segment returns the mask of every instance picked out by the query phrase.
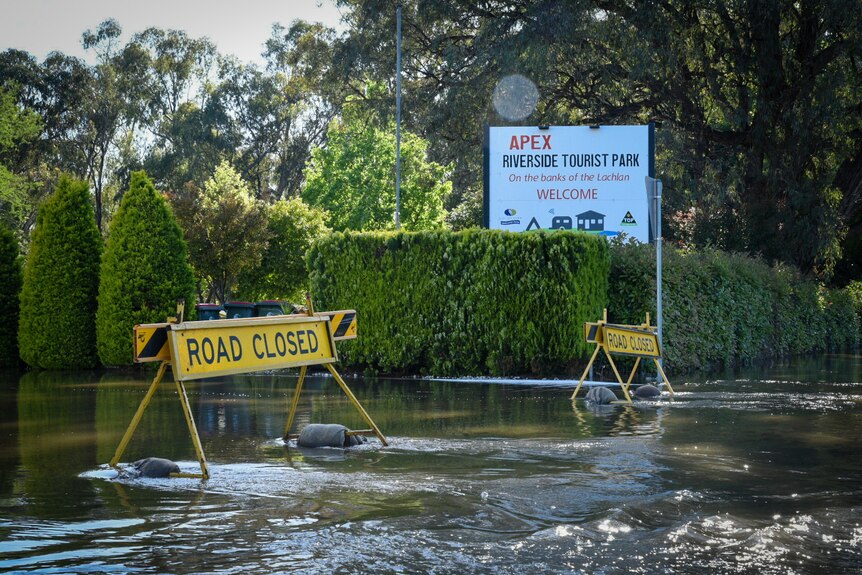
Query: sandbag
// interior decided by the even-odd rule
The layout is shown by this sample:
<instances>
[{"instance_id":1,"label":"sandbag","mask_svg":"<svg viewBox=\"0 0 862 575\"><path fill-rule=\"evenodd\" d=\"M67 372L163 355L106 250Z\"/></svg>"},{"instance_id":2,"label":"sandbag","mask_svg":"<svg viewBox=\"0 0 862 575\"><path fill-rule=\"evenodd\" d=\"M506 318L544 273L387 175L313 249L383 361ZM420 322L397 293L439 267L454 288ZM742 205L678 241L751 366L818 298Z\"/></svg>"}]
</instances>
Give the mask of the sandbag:
<instances>
[{"instance_id":1,"label":"sandbag","mask_svg":"<svg viewBox=\"0 0 862 575\"><path fill-rule=\"evenodd\" d=\"M301 431L296 444L300 447L312 448L323 447L333 447L342 448L354 446L363 443L363 438L359 436L347 436L348 429L344 426L339 424L308 424Z\"/></svg>"},{"instance_id":2,"label":"sandbag","mask_svg":"<svg viewBox=\"0 0 862 575\"><path fill-rule=\"evenodd\" d=\"M152 478L160 478L169 477L170 473L180 473L179 466L172 461L161 458L151 457L145 459L139 460L132 463L132 465L138 472L140 476Z\"/></svg>"},{"instance_id":3,"label":"sandbag","mask_svg":"<svg viewBox=\"0 0 862 575\"><path fill-rule=\"evenodd\" d=\"M613 391L606 387L597 386L590 389L585 397L586 401L591 402L597 405L606 405L617 400L617 398Z\"/></svg>"},{"instance_id":4,"label":"sandbag","mask_svg":"<svg viewBox=\"0 0 862 575\"><path fill-rule=\"evenodd\" d=\"M646 384L638 387L634 392L635 397L639 399L653 399L657 398L661 396L660 390L656 387L650 384Z\"/></svg>"}]
</instances>

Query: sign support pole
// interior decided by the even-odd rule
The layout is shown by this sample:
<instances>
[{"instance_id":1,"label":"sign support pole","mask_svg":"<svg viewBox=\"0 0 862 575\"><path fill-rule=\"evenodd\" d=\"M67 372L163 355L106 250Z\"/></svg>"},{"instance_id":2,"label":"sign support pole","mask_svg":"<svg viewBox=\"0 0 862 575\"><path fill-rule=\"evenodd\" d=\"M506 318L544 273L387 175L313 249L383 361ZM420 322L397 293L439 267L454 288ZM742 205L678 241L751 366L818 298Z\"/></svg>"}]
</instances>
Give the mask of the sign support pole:
<instances>
[{"instance_id":1,"label":"sign support pole","mask_svg":"<svg viewBox=\"0 0 862 575\"><path fill-rule=\"evenodd\" d=\"M138 408L120 443L117 448L114 456L110 462L110 466L117 467L118 463L121 458L140 422L144 412L147 408L159 385L166 371L167 367L170 363L164 360L160 365L156 375Z\"/></svg>"}]
</instances>

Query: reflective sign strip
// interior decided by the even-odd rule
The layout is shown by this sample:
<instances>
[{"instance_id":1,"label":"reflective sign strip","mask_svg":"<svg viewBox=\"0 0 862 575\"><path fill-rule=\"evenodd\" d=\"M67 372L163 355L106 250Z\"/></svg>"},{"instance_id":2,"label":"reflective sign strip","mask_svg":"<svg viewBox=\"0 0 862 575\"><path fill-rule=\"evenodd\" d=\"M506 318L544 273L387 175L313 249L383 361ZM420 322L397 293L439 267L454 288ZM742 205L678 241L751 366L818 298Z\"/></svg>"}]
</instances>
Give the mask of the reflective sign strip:
<instances>
[{"instance_id":1,"label":"reflective sign strip","mask_svg":"<svg viewBox=\"0 0 862 575\"><path fill-rule=\"evenodd\" d=\"M316 315L329 316L332 323L333 335L336 341L346 339L353 339L357 337L357 327L356 312L352 310L343 310L345 311L326 312L322 312Z\"/></svg>"},{"instance_id":2,"label":"reflective sign strip","mask_svg":"<svg viewBox=\"0 0 862 575\"><path fill-rule=\"evenodd\" d=\"M585 340L588 343L602 343L598 338L600 334L599 325L598 323L588 323L590 322L584 324L584 328Z\"/></svg>"},{"instance_id":3,"label":"reflective sign strip","mask_svg":"<svg viewBox=\"0 0 862 575\"><path fill-rule=\"evenodd\" d=\"M262 318L201 321L170 325L168 335L174 375L177 382L225 375L321 364L333 363L337 360L330 322L325 318L296 315Z\"/></svg>"},{"instance_id":4,"label":"reflective sign strip","mask_svg":"<svg viewBox=\"0 0 862 575\"><path fill-rule=\"evenodd\" d=\"M166 361L170 359L170 352L167 340L167 324L145 324L134 326L134 361L140 363L158 361Z\"/></svg>"}]
</instances>

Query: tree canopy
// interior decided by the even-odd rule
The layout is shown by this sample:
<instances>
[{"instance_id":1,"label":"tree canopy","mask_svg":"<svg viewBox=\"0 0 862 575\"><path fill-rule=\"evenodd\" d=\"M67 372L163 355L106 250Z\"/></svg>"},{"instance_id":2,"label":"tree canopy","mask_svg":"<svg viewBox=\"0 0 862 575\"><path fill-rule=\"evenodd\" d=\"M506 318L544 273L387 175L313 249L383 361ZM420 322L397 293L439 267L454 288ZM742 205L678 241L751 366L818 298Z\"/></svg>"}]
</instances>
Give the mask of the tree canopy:
<instances>
[{"instance_id":1,"label":"tree canopy","mask_svg":"<svg viewBox=\"0 0 862 575\"><path fill-rule=\"evenodd\" d=\"M656 124L657 174L665 183L665 237L681 245L709 245L794 263L806 271L842 282L862 275L862 15L857 0L814 0L798 3L765 0L632 2L628 0L503 0L492 2L407 0L403 1L403 123L406 153L413 133L430 165L443 166L453 188L441 194L448 225L459 228L480 224L482 189L482 140L486 124ZM90 181L98 216L109 220L134 170L145 167L158 187L178 199L190 181L200 186L225 161L247 182L254 197L270 203L299 195L328 209L333 227L385 227L394 178L379 167L393 162L390 149L395 111L395 4L382 0L336 0L346 26L343 32L300 21L275 26L263 47L264 64L246 65L219 54L212 43L178 30L148 29L121 45L119 23L109 19L82 36L97 61L93 64L56 52L41 62L16 49L0 53L0 84L21 112L39 114L39 135L19 138L14 154L0 151L0 165L27 187L26 193L3 190L4 198L25 198L15 217L2 213L26 242L39 196L54 188L60 170ZM316 186L314 177L326 165L343 172L352 164L335 162L333 151L352 147L354 153L368 153L367 170L353 173L339 188L352 195L365 177L387 182L376 206L363 193L347 202ZM538 105L522 119L507 118L495 109L493 93L501 81L516 73L537 85ZM435 200L426 206L436 227L439 218ZM437 175L418 184L424 189L441 180Z\"/></svg>"},{"instance_id":2,"label":"tree canopy","mask_svg":"<svg viewBox=\"0 0 862 575\"><path fill-rule=\"evenodd\" d=\"M392 123L379 127L356 110L347 108L343 120L334 120L327 133L326 145L313 149L306 173L306 184L301 197L310 204L324 209L329 215L329 225L337 231L394 229L396 201L395 179L396 175L396 139ZM445 215L444 200L451 190L445 167L427 160L427 142L407 131L402 134L401 151L402 169L400 219L405 230L413 231L443 228Z\"/></svg>"},{"instance_id":3,"label":"tree canopy","mask_svg":"<svg viewBox=\"0 0 862 575\"><path fill-rule=\"evenodd\" d=\"M268 233L265 205L254 198L248 185L227 162L221 162L201 189L193 184L189 184L184 195L176 199L174 204L179 221L185 230L192 264L197 273L206 283L206 293L199 293L201 300L223 302L230 300L239 277L242 273L259 265L268 244Z\"/></svg>"}]
</instances>

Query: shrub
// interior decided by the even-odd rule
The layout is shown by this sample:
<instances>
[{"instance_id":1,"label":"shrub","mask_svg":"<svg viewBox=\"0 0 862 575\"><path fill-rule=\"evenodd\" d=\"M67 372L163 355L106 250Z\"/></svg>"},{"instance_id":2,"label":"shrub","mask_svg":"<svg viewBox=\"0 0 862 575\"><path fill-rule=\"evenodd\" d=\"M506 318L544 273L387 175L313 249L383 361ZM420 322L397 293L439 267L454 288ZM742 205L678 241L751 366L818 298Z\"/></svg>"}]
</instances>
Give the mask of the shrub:
<instances>
[{"instance_id":1,"label":"shrub","mask_svg":"<svg viewBox=\"0 0 862 575\"><path fill-rule=\"evenodd\" d=\"M587 353L583 335L583 322L597 320L606 304L609 259L607 243L601 238L573 232L515 234L501 231L471 230L459 232L435 231L412 233L336 233L315 243L309 254L312 290L318 309L357 309L360 337L339 347L339 355L347 363L383 371L423 372L441 375L472 374L548 374L568 371Z\"/></svg>"},{"instance_id":2,"label":"shrub","mask_svg":"<svg viewBox=\"0 0 862 575\"><path fill-rule=\"evenodd\" d=\"M671 368L679 372L721 365L745 364L757 359L843 348L859 342L859 322L852 312L852 297L844 290L825 290L815 282L804 278L797 270L783 266L772 267L757 258L708 249L683 253L668 246L663 251L663 331L664 355ZM610 320L622 323L641 323L646 312L655 314L655 250L650 245L613 243L608 298Z\"/></svg>"},{"instance_id":3,"label":"shrub","mask_svg":"<svg viewBox=\"0 0 862 575\"><path fill-rule=\"evenodd\" d=\"M135 324L162 322L176 311L176 299L186 299L188 311L194 310L194 276L188 260L187 248L180 229L164 198L158 194L144 172L133 172L129 188L111 224L109 238L102 258L96 321L98 354L103 364L112 366L132 364L133 358L133 328Z\"/></svg>"},{"instance_id":4,"label":"shrub","mask_svg":"<svg viewBox=\"0 0 862 575\"><path fill-rule=\"evenodd\" d=\"M19 255L18 244L13 233L4 225L0 224L0 317L2 317L2 327L0 327L0 368L19 366L19 358L17 337L19 314L19 299L22 282L21 260Z\"/></svg>"},{"instance_id":5,"label":"shrub","mask_svg":"<svg viewBox=\"0 0 862 575\"><path fill-rule=\"evenodd\" d=\"M101 241L96 224L87 183L62 176L54 193L40 208L31 238L30 252L25 265L21 300L19 334L19 347L21 358L31 366L52 369L90 367L97 364L95 328L95 315L97 298Z\"/></svg>"}]
</instances>

